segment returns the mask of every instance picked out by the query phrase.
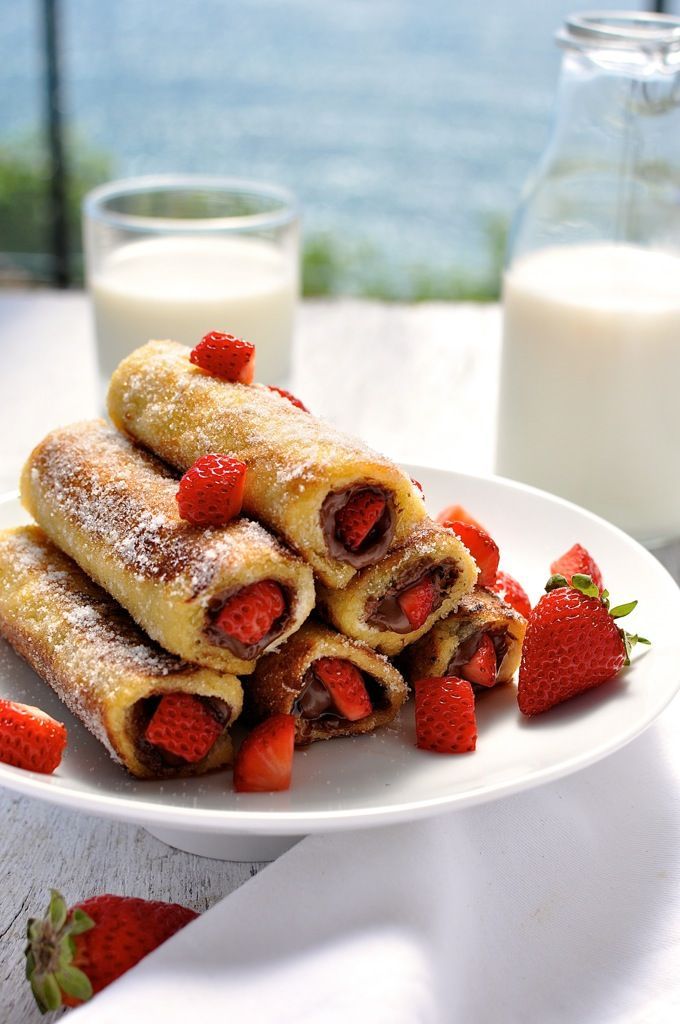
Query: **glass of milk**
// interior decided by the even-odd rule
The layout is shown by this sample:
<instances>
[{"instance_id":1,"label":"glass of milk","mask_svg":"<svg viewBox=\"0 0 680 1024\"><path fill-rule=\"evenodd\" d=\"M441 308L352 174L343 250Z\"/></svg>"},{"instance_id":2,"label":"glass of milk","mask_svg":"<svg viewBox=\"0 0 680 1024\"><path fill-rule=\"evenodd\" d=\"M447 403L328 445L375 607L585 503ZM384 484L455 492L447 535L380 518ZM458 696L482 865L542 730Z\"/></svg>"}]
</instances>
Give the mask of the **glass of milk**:
<instances>
[{"instance_id":1,"label":"glass of milk","mask_svg":"<svg viewBox=\"0 0 680 1024\"><path fill-rule=\"evenodd\" d=\"M162 176L131 179L106 184L89 193L84 200L84 241L87 282L93 305L99 365L104 388L121 358L148 340L170 338L194 347L206 333L215 330L233 334L256 344L256 379L264 383L284 382L290 367L294 315L299 286L299 232L297 204L291 194L282 188L229 179L192 176Z\"/></svg>"},{"instance_id":2,"label":"glass of milk","mask_svg":"<svg viewBox=\"0 0 680 1024\"><path fill-rule=\"evenodd\" d=\"M680 139L680 18L634 12L600 12L571 16L557 37L564 50L556 119L550 143L529 184L514 223L504 281L504 332L497 448L497 472L557 493L601 514L652 547L680 537Z\"/></svg>"}]
</instances>

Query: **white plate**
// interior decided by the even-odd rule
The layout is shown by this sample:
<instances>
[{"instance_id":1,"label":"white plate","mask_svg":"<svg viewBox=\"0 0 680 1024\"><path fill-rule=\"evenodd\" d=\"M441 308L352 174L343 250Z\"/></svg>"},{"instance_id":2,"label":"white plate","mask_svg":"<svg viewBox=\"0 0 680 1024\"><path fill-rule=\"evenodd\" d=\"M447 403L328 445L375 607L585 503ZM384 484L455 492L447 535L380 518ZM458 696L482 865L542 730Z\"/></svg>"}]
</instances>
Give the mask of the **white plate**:
<instances>
[{"instance_id":1,"label":"white plate","mask_svg":"<svg viewBox=\"0 0 680 1024\"><path fill-rule=\"evenodd\" d=\"M404 710L397 724L373 735L320 743L295 754L292 789L280 794L233 794L230 773L173 782L140 782L129 777L4 642L0 641L0 695L37 705L66 723L70 739L63 763L53 777L41 776L0 764L0 784L15 791L81 810L145 825L157 835L185 849L233 857L267 858L292 841L289 837L253 849L244 837L288 837L409 820L517 792L581 769L625 745L646 728L674 696L680 682L680 590L653 556L617 528L573 505L533 489L500 479L485 479L411 466L408 471L423 484L431 513L452 502L461 502L486 525L501 547L501 566L519 578L536 601L548 576L551 561L578 540L596 557L615 603L636 597L640 602L627 627L653 639L653 647L636 649L632 666L612 682L529 721L518 712L513 685L489 692L478 703L478 744L476 753L458 756L435 755L416 749L411 707ZM0 527L27 521L16 498L0 502ZM221 849L213 844L220 836L228 844Z\"/></svg>"}]
</instances>

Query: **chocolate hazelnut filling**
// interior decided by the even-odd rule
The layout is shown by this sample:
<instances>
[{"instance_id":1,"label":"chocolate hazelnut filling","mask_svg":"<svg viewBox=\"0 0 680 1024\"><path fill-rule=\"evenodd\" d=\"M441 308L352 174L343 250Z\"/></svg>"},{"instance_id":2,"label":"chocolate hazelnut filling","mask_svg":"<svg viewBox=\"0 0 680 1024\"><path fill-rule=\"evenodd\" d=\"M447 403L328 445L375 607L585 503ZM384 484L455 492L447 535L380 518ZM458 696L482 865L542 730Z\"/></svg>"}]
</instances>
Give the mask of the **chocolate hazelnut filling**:
<instances>
[{"instance_id":1,"label":"chocolate hazelnut filling","mask_svg":"<svg viewBox=\"0 0 680 1024\"><path fill-rule=\"evenodd\" d=\"M129 727L136 754L141 763L158 775L172 775L189 763L183 758L149 742L145 735L147 727L161 699L166 694L159 694L138 700L128 711ZM226 727L232 717L232 708L220 698L195 695L221 726Z\"/></svg>"},{"instance_id":2,"label":"chocolate hazelnut filling","mask_svg":"<svg viewBox=\"0 0 680 1024\"><path fill-rule=\"evenodd\" d=\"M285 604L285 611L272 624L268 632L258 641L252 644L246 644L217 625L217 619L228 600L245 588L236 588L222 593L211 598L208 605L204 634L214 645L226 648L237 657L244 660L254 660L276 639L286 630L291 618L290 606L291 602L291 591L279 581L272 581L277 584L283 593Z\"/></svg>"},{"instance_id":3,"label":"chocolate hazelnut filling","mask_svg":"<svg viewBox=\"0 0 680 1024\"><path fill-rule=\"evenodd\" d=\"M382 596L369 599L366 603L365 620L368 625L381 630L387 630L402 634L412 632L413 628L399 602L399 597L412 586L427 578L434 584L434 597L430 614L438 610L446 596L448 590L456 580L459 574L456 566L452 563L443 562L433 567L429 564L413 568L401 576Z\"/></svg>"},{"instance_id":4,"label":"chocolate hazelnut filling","mask_svg":"<svg viewBox=\"0 0 680 1024\"><path fill-rule=\"evenodd\" d=\"M456 675L459 669L470 661L477 651L484 635L488 635L493 644L496 656L496 676L509 647L507 629L480 629L469 635L458 647L447 667L446 674ZM479 687L480 691L486 687Z\"/></svg>"},{"instance_id":5,"label":"chocolate hazelnut filling","mask_svg":"<svg viewBox=\"0 0 680 1024\"><path fill-rule=\"evenodd\" d=\"M302 687L291 712L298 717L298 738L303 739L310 733L312 722L316 728L320 726L330 732L341 726L347 726L351 723L339 713L327 688L316 674L313 663L304 674ZM361 671L362 678L370 699L373 711L386 708L389 704L384 687L376 678Z\"/></svg>"},{"instance_id":6,"label":"chocolate hazelnut filling","mask_svg":"<svg viewBox=\"0 0 680 1024\"><path fill-rule=\"evenodd\" d=\"M321 506L320 515L321 526L328 551L333 558L349 564L354 568L359 569L375 564L385 555L393 539L395 524L394 500L392 494L383 488L372 485L353 485L346 489L329 493ZM338 535L336 519L338 513L355 495L366 492L378 495L385 500L385 509L382 515L357 550L349 550Z\"/></svg>"}]
</instances>

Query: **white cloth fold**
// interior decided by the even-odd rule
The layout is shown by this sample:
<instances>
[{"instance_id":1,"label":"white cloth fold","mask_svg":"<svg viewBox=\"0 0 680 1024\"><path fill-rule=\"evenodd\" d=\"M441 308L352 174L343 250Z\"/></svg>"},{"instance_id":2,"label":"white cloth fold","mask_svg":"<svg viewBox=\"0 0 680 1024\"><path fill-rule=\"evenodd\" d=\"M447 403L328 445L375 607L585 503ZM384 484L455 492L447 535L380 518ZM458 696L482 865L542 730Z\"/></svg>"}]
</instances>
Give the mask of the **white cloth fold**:
<instances>
[{"instance_id":1,"label":"white cloth fold","mask_svg":"<svg viewBox=\"0 0 680 1024\"><path fill-rule=\"evenodd\" d=\"M468 1024L663 1024L680 1020L680 700L676 700L657 724L621 752L567 779L506 799L411 824L307 838L165 944L73 1017L80 1024L163 1020L165 1024L243 1019L250 1024L448 1024L459 1021Z\"/></svg>"}]
</instances>

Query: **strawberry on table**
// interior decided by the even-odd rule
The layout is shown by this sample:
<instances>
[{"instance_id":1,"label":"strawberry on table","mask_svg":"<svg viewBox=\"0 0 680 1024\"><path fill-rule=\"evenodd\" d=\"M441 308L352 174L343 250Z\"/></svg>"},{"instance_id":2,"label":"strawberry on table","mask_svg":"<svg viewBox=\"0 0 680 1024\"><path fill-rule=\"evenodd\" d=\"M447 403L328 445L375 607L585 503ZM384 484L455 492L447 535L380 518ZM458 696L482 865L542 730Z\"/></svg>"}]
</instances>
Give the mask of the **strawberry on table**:
<instances>
[{"instance_id":1,"label":"strawberry on table","mask_svg":"<svg viewBox=\"0 0 680 1024\"><path fill-rule=\"evenodd\" d=\"M570 586L562 575L552 576L546 587L546 591L530 614L523 646L518 685L518 705L524 715L535 715L613 678L629 660L631 648L637 643L650 644L645 638L628 634L617 626L616 620L630 613L636 607L636 600L610 609L607 591L602 593L589 576L575 574Z\"/></svg>"},{"instance_id":2,"label":"strawberry on table","mask_svg":"<svg viewBox=\"0 0 680 1024\"><path fill-rule=\"evenodd\" d=\"M360 490L351 496L347 503L338 512L336 516L336 531L340 539L347 549L354 551L358 550L381 518L386 508L386 502L384 497L378 493L370 490Z\"/></svg>"},{"instance_id":3,"label":"strawberry on table","mask_svg":"<svg viewBox=\"0 0 680 1024\"><path fill-rule=\"evenodd\" d=\"M397 600L399 605L406 616L412 629L417 630L423 625L432 611L436 596L436 589L432 580L427 576L398 595Z\"/></svg>"},{"instance_id":4,"label":"strawberry on table","mask_svg":"<svg viewBox=\"0 0 680 1024\"><path fill-rule=\"evenodd\" d=\"M477 732L474 695L470 682L453 676L423 678L415 682L415 714L417 746L422 749L438 753L462 753L474 751L476 747Z\"/></svg>"},{"instance_id":5,"label":"strawberry on table","mask_svg":"<svg viewBox=\"0 0 680 1024\"><path fill-rule=\"evenodd\" d=\"M339 714L349 721L357 721L366 717L372 712L372 704L361 673L355 665L343 658L324 657L316 660L313 664L314 672L327 689Z\"/></svg>"},{"instance_id":6,"label":"strawberry on table","mask_svg":"<svg viewBox=\"0 0 680 1024\"><path fill-rule=\"evenodd\" d=\"M213 331L204 336L190 353L190 361L211 375L232 382L251 384L254 378L255 356L255 345L229 334Z\"/></svg>"},{"instance_id":7,"label":"strawberry on table","mask_svg":"<svg viewBox=\"0 0 680 1024\"><path fill-rule=\"evenodd\" d=\"M484 634L476 651L467 663L457 667L461 677L473 684L486 687L491 687L495 686L498 669L496 651L492 639L488 634Z\"/></svg>"},{"instance_id":8,"label":"strawberry on table","mask_svg":"<svg viewBox=\"0 0 680 1024\"><path fill-rule=\"evenodd\" d=\"M285 612L286 604L282 588L273 580L258 581L243 588L227 600L216 620L215 626L244 644L249 645L258 643L267 635L276 621Z\"/></svg>"},{"instance_id":9,"label":"strawberry on table","mask_svg":"<svg viewBox=\"0 0 680 1024\"><path fill-rule=\"evenodd\" d=\"M576 543L558 559L553 562L550 567L552 575L563 575L570 584L574 574L588 575L599 589L603 590L603 581L601 572L596 562L587 550L581 545Z\"/></svg>"},{"instance_id":10,"label":"strawberry on table","mask_svg":"<svg viewBox=\"0 0 680 1024\"><path fill-rule=\"evenodd\" d=\"M471 515L465 507L459 504L452 504L441 510L436 517L436 521L445 526L449 521L454 521L463 523L474 526L487 533L481 523Z\"/></svg>"},{"instance_id":11,"label":"strawberry on table","mask_svg":"<svg viewBox=\"0 0 680 1024\"><path fill-rule=\"evenodd\" d=\"M52 774L60 764L67 741L67 732L65 726L37 708L8 700L0 699L0 762L16 767L46 774Z\"/></svg>"},{"instance_id":12,"label":"strawberry on table","mask_svg":"<svg viewBox=\"0 0 680 1024\"><path fill-rule=\"evenodd\" d=\"M181 478L176 498L181 518L195 525L206 525L223 526L241 512L247 468L246 464L234 458L218 454L207 454L198 458Z\"/></svg>"},{"instance_id":13,"label":"strawberry on table","mask_svg":"<svg viewBox=\"0 0 680 1024\"><path fill-rule=\"evenodd\" d=\"M81 902L69 909L60 893L53 889L46 917L29 920L26 952L26 974L41 1012L53 1011L62 1006L75 1006L87 1000L117 979L149 953L198 916L196 912L180 905L107 894L94 897Z\"/></svg>"},{"instance_id":14,"label":"strawberry on table","mask_svg":"<svg viewBox=\"0 0 680 1024\"><path fill-rule=\"evenodd\" d=\"M275 714L258 725L243 741L237 755L234 767L234 787L237 792L267 792L284 791L290 788L295 738L295 716L286 714Z\"/></svg>"},{"instance_id":15,"label":"strawberry on table","mask_svg":"<svg viewBox=\"0 0 680 1024\"><path fill-rule=\"evenodd\" d=\"M293 405L300 410L308 413L309 411L302 401L289 391L283 388L271 385L265 385L269 390L277 393L281 396L289 401Z\"/></svg>"},{"instance_id":16,"label":"strawberry on table","mask_svg":"<svg viewBox=\"0 0 680 1024\"><path fill-rule=\"evenodd\" d=\"M223 728L201 700L189 693L178 692L163 695L145 731L145 738L152 744L171 754L182 758L189 763L196 763L205 757L213 747Z\"/></svg>"},{"instance_id":17,"label":"strawberry on table","mask_svg":"<svg viewBox=\"0 0 680 1024\"><path fill-rule=\"evenodd\" d=\"M503 600L527 619L531 611L531 604L527 594L518 581L508 574L502 571L498 571L495 580L492 584L488 585L488 589L495 593Z\"/></svg>"},{"instance_id":18,"label":"strawberry on table","mask_svg":"<svg viewBox=\"0 0 680 1024\"><path fill-rule=\"evenodd\" d=\"M452 530L469 550L479 569L478 585L488 587L492 586L496 579L500 556L498 546L488 533L480 527L468 522L447 519L441 524L446 528Z\"/></svg>"}]
</instances>

